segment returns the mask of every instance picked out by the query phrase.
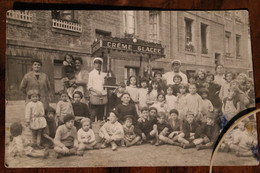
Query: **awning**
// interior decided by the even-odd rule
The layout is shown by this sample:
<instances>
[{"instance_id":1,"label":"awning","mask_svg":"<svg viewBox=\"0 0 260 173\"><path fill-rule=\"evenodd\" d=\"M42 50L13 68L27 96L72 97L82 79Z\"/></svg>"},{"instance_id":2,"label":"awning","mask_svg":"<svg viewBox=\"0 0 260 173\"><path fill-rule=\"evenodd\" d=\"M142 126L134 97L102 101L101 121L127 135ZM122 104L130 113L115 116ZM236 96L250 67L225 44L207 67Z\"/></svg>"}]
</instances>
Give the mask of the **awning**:
<instances>
[{"instance_id":1,"label":"awning","mask_svg":"<svg viewBox=\"0 0 260 173\"><path fill-rule=\"evenodd\" d=\"M164 47L160 44L151 42L147 42L139 39L127 38L109 37L105 37L94 42L91 47L92 49L92 56L97 56L102 57L106 54L110 54L111 58L130 59L140 58L141 55L144 58L148 58L151 60L157 59L165 57L164 52Z\"/></svg>"}]
</instances>

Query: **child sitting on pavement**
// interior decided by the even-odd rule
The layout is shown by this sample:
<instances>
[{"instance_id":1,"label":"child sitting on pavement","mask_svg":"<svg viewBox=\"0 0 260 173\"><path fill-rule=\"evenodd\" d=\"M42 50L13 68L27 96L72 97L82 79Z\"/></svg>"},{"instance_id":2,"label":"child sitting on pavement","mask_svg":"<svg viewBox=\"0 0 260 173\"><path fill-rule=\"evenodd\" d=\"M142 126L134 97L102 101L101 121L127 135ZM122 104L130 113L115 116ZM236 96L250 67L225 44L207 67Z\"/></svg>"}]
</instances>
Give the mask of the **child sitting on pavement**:
<instances>
[{"instance_id":1,"label":"child sitting on pavement","mask_svg":"<svg viewBox=\"0 0 260 173\"><path fill-rule=\"evenodd\" d=\"M82 151L88 149L94 149L96 147L97 141L95 140L95 136L93 130L91 128L91 120L88 118L82 118L80 122L82 126L78 131L77 134L78 139L79 143L79 150Z\"/></svg>"},{"instance_id":2,"label":"child sitting on pavement","mask_svg":"<svg viewBox=\"0 0 260 173\"><path fill-rule=\"evenodd\" d=\"M125 120L123 125L124 133L124 139L122 141L122 146L124 146L128 147L138 143L140 143L141 137L136 135L134 131L133 118L133 116L131 115L127 115L126 117L125 115Z\"/></svg>"},{"instance_id":3,"label":"child sitting on pavement","mask_svg":"<svg viewBox=\"0 0 260 173\"><path fill-rule=\"evenodd\" d=\"M78 150L79 145L78 144L76 127L74 126L74 122L75 118L73 115L67 114L64 118L63 120L64 124L58 127L54 140L54 144L55 144L54 150L56 153L56 158L59 158L63 156L70 155L78 155L83 156L83 152Z\"/></svg>"},{"instance_id":4,"label":"child sitting on pavement","mask_svg":"<svg viewBox=\"0 0 260 173\"><path fill-rule=\"evenodd\" d=\"M40 157L47 157L49 154L48 150L36 150L33 148L31 146L28 139L23 135L22 134L23 128L21 123L17 122L13 123L12 123L10 127L10 133L11 133L9 146L8 151L9 154L14 157L17 156L28 156L37 158Z\"/></svg>"},{"instance_id":5,"label":"child sitting on pavement","mask_svg":"<svg viewBox=\"0 0 260 173\"><path fill-rule=\"evenodd\" d=\"M118 116L117 112L113 111L112 110L109 114L109 118L108 116L109 121L104 124L100 129L99 131L99 135L102 139L104 141L101 147L104 148L109 144L111 145L113 151L117 149L117 143L121 142L124 136L124 133L122 125L118 122Z\"/></svg>"},{"instance_id":6,"label":"child sitting on pavement","mask_svg":"<svg viewBox=\"0 0 260 173\"><path fill-rule=\"evenodd\" d=\"M178 142L183 143L181 144L184 149L189 148L196 147L196 146L193 142L195 138L195 133L198 127L199 127L199 123L196 121L195 120L195 116L193 112L188 111L186 116L186 120L184 120L182 129L183 128L182 132L179 136L178 138Z\"/></svg>"},{"instance_id":7,"label":"child sitting on pavement","mask_svg":"<svg viewBox=\"0 0 260 173\"><path fill-rule=\"evenodd\" d=\"M182 122L178 117L179 113L178 110L174 109L170 110L168 118L169 125L171 126L172 130L172 131L169 135L168 137L174 141L177 141L178 139L178 135L181 134L182 126Z\"/></svg>"},{"instance_id":8,"label":"child sitting on pavement","mask_svg":"<svg viewBox=\"0 0 260 173\"><path fill-rule=\"evenodd\" d=\"M196 146L197 150L205 149L209 149L213 147L218 137L220 132L220 129L219 125L215 122L216 120L215 116L213 112L209 112L206 116L206 122L201 125L198 129L196 134L198 138L193 141Z\"/></svg>"},{"instance_id":9,"label":"child sitting on pavement","mask_svg":"<svg viewBox=\"0 0 260 173\"><path fill-rule=\"evenodd\" d=\"M136 134L140 136L141 137L143 142L150 141L152 142L150 143L155 143L156 131L157 131L156 122L156 117L149 115L149 111L148 107L143 107L141 110L141 114L137 124L136 125Z\"/></svg>"}]
</instances>

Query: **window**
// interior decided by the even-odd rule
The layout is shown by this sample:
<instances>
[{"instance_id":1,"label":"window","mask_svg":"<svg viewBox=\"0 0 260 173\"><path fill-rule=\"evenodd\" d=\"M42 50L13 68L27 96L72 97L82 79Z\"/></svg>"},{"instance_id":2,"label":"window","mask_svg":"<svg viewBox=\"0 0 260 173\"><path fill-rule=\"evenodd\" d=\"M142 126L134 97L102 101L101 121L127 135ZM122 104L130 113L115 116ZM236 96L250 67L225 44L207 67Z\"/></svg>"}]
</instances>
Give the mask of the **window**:
<instances>
[{"instance_id":1,"label":"window","mask_svg":"<svg viewBox=\"0 0 260 173\"><path fill-rule=\"evenodd\" d=\"M129 34L134 34L135 32L135 24L136 26L135 19L135 12L133 11L123 11L123 23L124 33Z\"/></svg>"},{"instance_id":2,"label":"window","mask_svg":"<svg viewBox=\"0 0 260 173\"><path fill-rule=\"evenodd\" d=\"M194 46L192 42L193 41L192 36L192 24L193 20L186 18L185 19L185 50L190 52L194 52Z\"/></svg>"},{"instance_id":3,"label":"window","mask_svg":"<svg viewBox=\"0 0 260 173\"><path fill-rule=\"evenodd\" d=\"M32 15L30 11L24 10L9 10L8 12L7 10L6 16L7 18L21 21L28 22L32 22Z\"/></svg>"},{"instance_id":4,"label":"window","mask_svg":"<svg viewBox=\"0 0 260 173\"><path fill-rule=\"evenodd\" d=\"M160 22L159 24L160 20L160 13L157 11L149 11L149 23L150 27L149 30L150 28L149 38L151 42L159 43L159 28Z\"/></svg>"},{"instance_id":5,"label":"window","mask_svg":"<svg viewBox=\"0 0 260 173\"><path fill-rule=\"evenodd\" d=\"M240 58L241 57L240 54L240 46L241 48L240 43L241 36L240 35L236 35L236 58Z\"/></svg>"},{"instance_id":6,"label":"window","mask_svg":"<svg viewBox=\"0 0 260 173\"><path fill-rule=\"evenodd\" d=\"M203 54L207 54L208 53L207 44L207 25L203 24L201 24L201 51Z\"/></svg>"},{"instance_id":7,"label":"window","mask_svg":"<svg viewBox=\"0 0 260 173\"><path fill-rule=\"evenodd\" d=\"M110 37L111 36L111 32L106 31L97 29L95 31L97 41L98 40L102 39L106 37Z\"/></svg>"},{"instance_id":8,"label":"window","mask_svg":"<svg viewBox=\"0 0 260 173\"><path fill-rule=\"evenodd\" d=\"M139 74L139 68L137 67L127 67L127 65L124 69L124 79L126 84L130 76L135 75L133 76L138 76Z\"/></svg>"},{"instance_id":9,"label":"window","mask_svg":"<svg viewBox=\"0 0 260 173\"><path fill-rule=\"evenodd\" d=\"M230 42L231 38L231 33L227 31L225 33L225 52L227 57L230 57L230 53L231 55L230 51L230 47L231 41Z\"/></svg>"},{"instance_id":10,"label":"window","mask_svg":"<svg viewBox=\"0 0 260 173\"><path fill-rule=\"evenodd\" d=\"M76 32L82 32L82 26L83 25L79 24L77 16L77 12L72 10L53 10L51 14L52 14L52 27L54 28L66 30Z\"/></svg>"}]
</instances>

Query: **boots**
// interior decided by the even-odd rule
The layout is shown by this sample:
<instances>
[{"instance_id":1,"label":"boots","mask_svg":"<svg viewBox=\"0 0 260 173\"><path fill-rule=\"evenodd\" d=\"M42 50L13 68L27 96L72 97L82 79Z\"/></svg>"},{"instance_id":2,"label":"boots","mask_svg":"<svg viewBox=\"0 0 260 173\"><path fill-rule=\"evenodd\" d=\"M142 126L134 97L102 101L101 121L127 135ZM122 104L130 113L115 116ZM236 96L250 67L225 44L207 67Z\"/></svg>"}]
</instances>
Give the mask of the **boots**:
<instances>
[{"instance_id":1,"label":"boots","mask_svg":"<svg viewBox=\"0 0 260 173\"><path fill-rule=\"evenodd\" d=\"M183 149L194 148L197 146L192 142L188 143L190 144L185 144L183 145Z\"/></svg>"},{"instance_id":2,"label":"boots","mask_svg":"<svg viewBox=\"0 0 260 173\"><path fill-rule=\"evenodd\" d=\"M112 149L114 152L117 148L117 146L115 142L113 141L111 143Z\"/></svg>"}]
</instances>

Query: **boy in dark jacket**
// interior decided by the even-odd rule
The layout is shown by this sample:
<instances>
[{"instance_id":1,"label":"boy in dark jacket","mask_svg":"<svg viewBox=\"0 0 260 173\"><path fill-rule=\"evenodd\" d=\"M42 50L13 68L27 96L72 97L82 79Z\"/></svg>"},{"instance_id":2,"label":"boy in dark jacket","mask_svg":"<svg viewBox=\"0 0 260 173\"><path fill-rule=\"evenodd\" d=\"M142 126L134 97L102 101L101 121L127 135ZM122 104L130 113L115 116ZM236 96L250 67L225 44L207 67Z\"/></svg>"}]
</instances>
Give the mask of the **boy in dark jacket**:
<instances>
[{"instance_id":1,"label":"boy in dark jacket","mask_svg":"<svg viewBox=\"0 0 260 173\"><path fill-rule=\"evenodd\" d=\"M199 123L196 121L195 120L194 113L189 111L188 111L186 115L186 120L184 120L183 125L183 129L181 134L180 134L178 138L178 142L184 143L183 144L182 146L184 149L189 148L196 147L196 146L193 141L194 141L196 137L197 137L196 132L199 127Z\"/></svg>"},{"instance_id":2,"label":"boy in dark jacket","mask_svg":"<svg viewBox=\"0 0 260 173\"><path fill-rule=\"evenodd\" d=\"M214 113L209 112L207 116L206 117L206 122L201 125L198 129L196 134L195 134L198 139L196 139L193 141L196 145L197 150L212 148L216 141L220 132L220 128L218 124L216 123L215 122L215 117Z\"/></svg>"}]
</instances>

